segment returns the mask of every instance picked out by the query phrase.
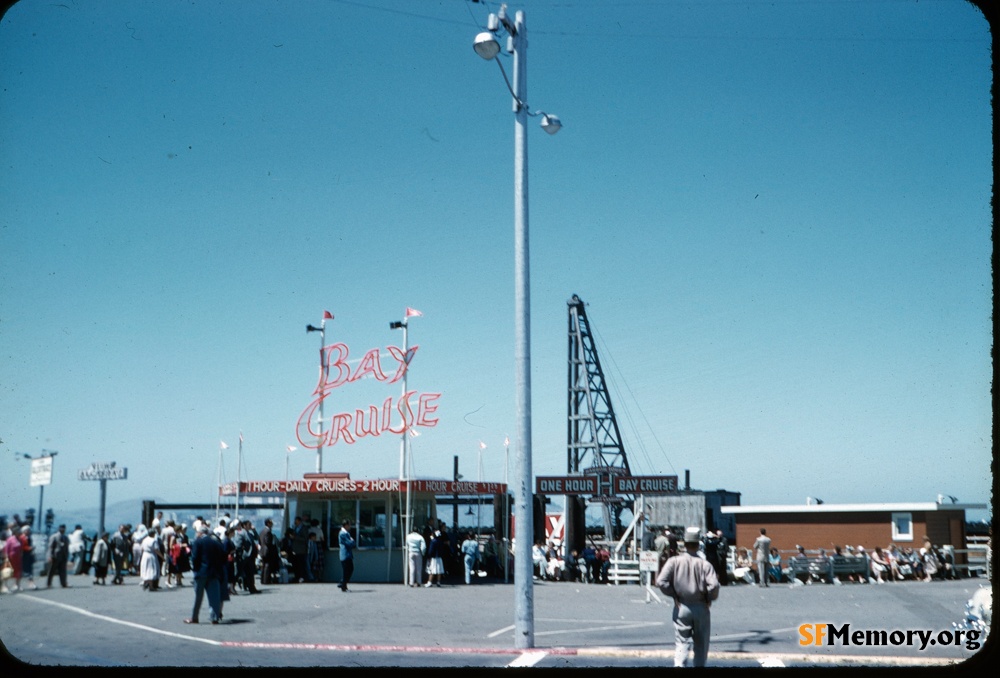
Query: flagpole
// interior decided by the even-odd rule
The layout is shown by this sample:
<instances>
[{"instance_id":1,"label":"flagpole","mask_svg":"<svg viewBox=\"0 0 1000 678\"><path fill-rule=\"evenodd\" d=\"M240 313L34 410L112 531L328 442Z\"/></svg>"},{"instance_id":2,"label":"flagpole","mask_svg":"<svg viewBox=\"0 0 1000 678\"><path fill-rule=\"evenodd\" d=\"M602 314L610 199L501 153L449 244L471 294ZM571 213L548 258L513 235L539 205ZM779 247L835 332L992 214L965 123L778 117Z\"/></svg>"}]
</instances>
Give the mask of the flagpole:
<instances>
[{"instance_id":1,"label":"flagpole","mask_svg":"<svg viewBox=\"0 0 1000 678\"><path fill-rule=\"evenodd\" d=\"M219 457L217 471L216 500L216 508L215 525L218 525L220 513L221 497L221 489L222 457L223 447L220 441L219 453Z\"/></svg>"},{"instance_id":2,"label":"flagpole","mask_svg":"<svg viewBox=\"0 0 1000 678\"><path fill-rule=\"evenodd\" d=\"M316 473L322 473L323 440L324 440L323 425L324 421L323 406L325 398L325 393L320 394L319 409L319 419L320 425L319 444L317 448ZM320 360L321 376L321 381L326 377L325 365L325 323L329 312L325 311L324 316L321 322L320 332L321 340L321 356Z\"/></svg>"},{"instance_id":3,"label":"flagpole","mask_svg":"<svg viewBox=\"0 0 1000 678\"><path fill-rule=\"evenodd\" d=\"M240 431L239 439L237 468L236 479L236 486L234 518L239 520L239 502L240 480L240 469L242 461L242 455L243 435Z\"/></svg>"},{"instance_id":4,"label":"flagpole","mask_svg":"<svg viewBox=\"0 0 1000 678\"><path fill-rule=\"evenodd\" d=\"M321 338L320 361L320 369L319 382L325 389L325 379L327 372L325 361L326 356L325 345L325 323L327 319L334 320L334 315L325 309L319 329L308 323L306 329L307 333L319 330ZM322 473L322 463L324 434L323 430L324 416L324 401L327 394L325 390L319 394L319 435L317 439L316 473ZM310 424L309 433L312 430Z\"/></svg>"},{"instance_id":5,"label":"flagpole","mask_svg":"<svg viewBox=\"0 0 1000 678\"><path fill-rule=\"evenodd\" d=\"M287 529L288 521L288 491L289 469L289 456L296 448L289 444L286 448L285 481L284 494L284 504L283 529Z\"/></svg>"},{"instance_id":6,"label":"flagpole","mask_svg":"<svg viewBox=\"0 0 1000 678\"><path fill-rule=\"evenodd\" d=\"M407 585L409 581L409 559L407 551L406 540L410 530L410 513L412 506L410 476L409 470L413 463L408 466L409 446L408 435L410 431L404 414L401 437L399 475L401 492L404 481L407 495L403 514L401 528L403 532L401 548L403 561L403 584ZM403 329L403 354L405 363L403 375L401 404L406 395L409 362L408 331L408 318L423 315L420 311L407 307L404 313L403 321L390 321L390 329ZM387 547L391 553L391 539ZM404 505L401 497L400 505L403 510Z\"/></svg>"},{"instance_id":7,"label":"flagpole","mask_svg":"<svg viewBox=\"0 0 1000 678\"><path fill-rule=\"evenodd\" d=\"M480 440L477 458L477 484L481 484L483 479L482 452L486 445ZM481 513L482 499L481 488L477 486L477 532L476 530L477 541L480 537L481 529Z\"/></svg>"}]
</instances>

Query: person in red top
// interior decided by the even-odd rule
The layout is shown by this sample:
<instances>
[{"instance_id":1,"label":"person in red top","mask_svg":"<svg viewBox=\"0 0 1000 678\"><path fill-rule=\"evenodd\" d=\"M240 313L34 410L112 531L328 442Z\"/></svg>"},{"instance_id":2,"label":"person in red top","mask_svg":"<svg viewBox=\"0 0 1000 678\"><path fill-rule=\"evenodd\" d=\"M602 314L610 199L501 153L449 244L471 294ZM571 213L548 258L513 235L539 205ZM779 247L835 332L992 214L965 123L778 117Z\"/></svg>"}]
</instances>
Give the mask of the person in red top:
<instances>
[{"instance_id":1,"label":"person in red top","mask_svg":"<svg viewBox=\"0 0 1000 678\"><path fill-rule=\"evenodd\" d=\"M610 552L606 546L602 546L598 551L597 556L599 564L599 572L600 576L599 583L608 584L608 573L610 565Z\"/></svg>"},{"instance_id":2,"label":"person in red top","mask_svg":"<svg viewBox=\"0 0 1000 678\"><path fill-rule=\"evenodd\" d=\"M9 586L7 580L2 583L4 593L11 593L20 589L20 581L22 577L22 545L17 533L18 527L15 523L11 523L9 527L9 535L3 545L3 554L6 562L13 571L10 579L12 582Z\"/></svg>"},{"instance_id":3,"label":"person in red top","mask_svg":"<svg viewBox=\"0 0 1000 678\"><path fill-rule=\"evenodd\" d=\"M25 524L21 529L20 539L22 548L22 577L28 581L30 590L37 589L33 576L33 571L35 559L35 548L32 542L31 526Z\"/></svg>"}]
</instances>

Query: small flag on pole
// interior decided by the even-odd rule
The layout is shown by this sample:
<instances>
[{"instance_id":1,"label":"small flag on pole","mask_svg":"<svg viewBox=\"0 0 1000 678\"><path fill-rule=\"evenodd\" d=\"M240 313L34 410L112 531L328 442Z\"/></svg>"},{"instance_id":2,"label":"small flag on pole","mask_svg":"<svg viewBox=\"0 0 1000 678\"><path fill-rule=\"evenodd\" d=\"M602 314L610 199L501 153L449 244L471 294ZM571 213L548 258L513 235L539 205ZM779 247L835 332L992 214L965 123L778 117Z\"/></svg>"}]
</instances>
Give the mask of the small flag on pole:
<instances>
[{"instance_id":1,"label":"small flag on pole","mask_svg":"<svg viewBox=\"0 0 1000 678\"><path fill-rule=\"evenodd\" d=\"M509 447L510 442L508 436L505 436L504 442L504 446L507 447Z\"/></svg>"},{"instance_id":2,"label":"small flag on pole","mask_svg":"<svg viewBox=\"0 0 1000 678\"><path fill-rule=\"evenodd\" d=\"M330 312L328 310L324 310L323 319L323 320L327 320L327 319L331 320L334 319L334 315Z\"/></svg>"},{"instance_id":3,"label":"small flag on pole","mask_svg":"<svg viewBox=\"0 0 1000 678\"><path fill-rule=\"evenodd\" d=\"M289 453L294 451L298 448L294 447L296 446L288 445L286 448Z\"/></svg>"},{"instance_id":4,"label":"small flag on pole","mask_svg":"<svg viewBox=\"0 0 1000 678\"><path fill-rule=\"evenodd\" d=\"M244 442L244 438L242 432L240 432L239 436L239 440L241 444Z\"/></svg>"},{"instance_id":5,"label":"small flag on pole","mask_svg":"<svg viewBox=\"0 0 1000 678\"><path fill-rule=\"evenodd\" d=\"M483 441L479 441L479 446L481 450L483 450L487 448L487 446Z\"/></svg>"},{"instance_id":6,"label":"small flag on pole","mask_svg":"<svg viewBox=\"0 0 1000 678\"><path fill-rule=\"evenodd\" d=\"M413 428L409 428L408 431L409 435L414 438L419 436L420 434L417 430Z\"/></svg>"},{"instance_id":7,"label":"small flag on pole","mask_svg":"<svg viewBox=\"0 0 1000 678\"><path fill-rule=\"evenodd\" d=\"M414 309L410 307L407 307L405 313L405 318L417 316L421 316L424 314L418 310Z\"/></svg>"},{"instance_id":8,"label":"small flag on pole","mask_svg":"<svg viewBox=\"0 0 1000 678\"><path fill-rule=\"evenodd\" d=\"M222 450L229 449L229 447L224 441L220 441L220 449Z\"/></svg>"}]
</instances>

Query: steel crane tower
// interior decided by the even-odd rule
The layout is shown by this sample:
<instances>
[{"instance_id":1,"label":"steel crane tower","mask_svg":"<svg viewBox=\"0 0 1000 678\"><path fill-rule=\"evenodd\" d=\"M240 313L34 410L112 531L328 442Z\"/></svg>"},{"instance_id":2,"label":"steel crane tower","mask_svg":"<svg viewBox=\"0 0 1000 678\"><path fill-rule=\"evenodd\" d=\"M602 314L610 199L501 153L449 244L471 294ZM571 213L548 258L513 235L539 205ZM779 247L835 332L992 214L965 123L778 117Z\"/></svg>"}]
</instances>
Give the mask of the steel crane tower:
<instances>
[{"instance_id":1,"label":"steel crane tower","mask_svg":"<svg viewBox=\"0 0 1000 678\"><path fill-rule=\"evenodd\" d=\"M598 493L589 500L601 504L604 518L605 538L611 542L621 528L620 517L626 498L614 495L613 477L631 474L626 454L587 316L584 302L575 294L568 301L568 406L567 453L568 471L570 475L592 475L598 478ZM585 541L585 513L586 499L567 497L567 542L571 548L582 548Z\"/></svg>"}]
</instances>

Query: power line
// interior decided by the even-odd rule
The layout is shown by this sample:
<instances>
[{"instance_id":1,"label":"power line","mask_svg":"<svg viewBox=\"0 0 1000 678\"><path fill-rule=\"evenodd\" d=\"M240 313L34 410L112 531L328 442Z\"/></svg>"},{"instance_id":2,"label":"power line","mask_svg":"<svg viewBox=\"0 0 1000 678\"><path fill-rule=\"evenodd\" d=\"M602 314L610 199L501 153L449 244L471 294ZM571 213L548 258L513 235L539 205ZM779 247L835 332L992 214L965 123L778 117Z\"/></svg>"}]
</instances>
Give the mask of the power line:
<instances>
[{"instance_id":1,"label":"power line","mask_svg":"<svg viewBox=\"0 0 1000 678\"><path fill-rule=\"evenodd\" d=\"M601 352L609 358L614 369L621 377L624 385L624 389L631 398L650 432L656 444L670 468L672 472L676 474L676 471L662 444L659 440L654 430L631 389L625 381L624 376L617 364L614 357L599 331L595 327L593 331L595 336L601 343L603 347ZM638 444L650 469L655 467L646 451L641 441ZM631 415L626 406L625 410L626 416L629 420L631 425L635 428ZM639 437L636 428L636 437Z\"/></svg>"}]
</instances>

